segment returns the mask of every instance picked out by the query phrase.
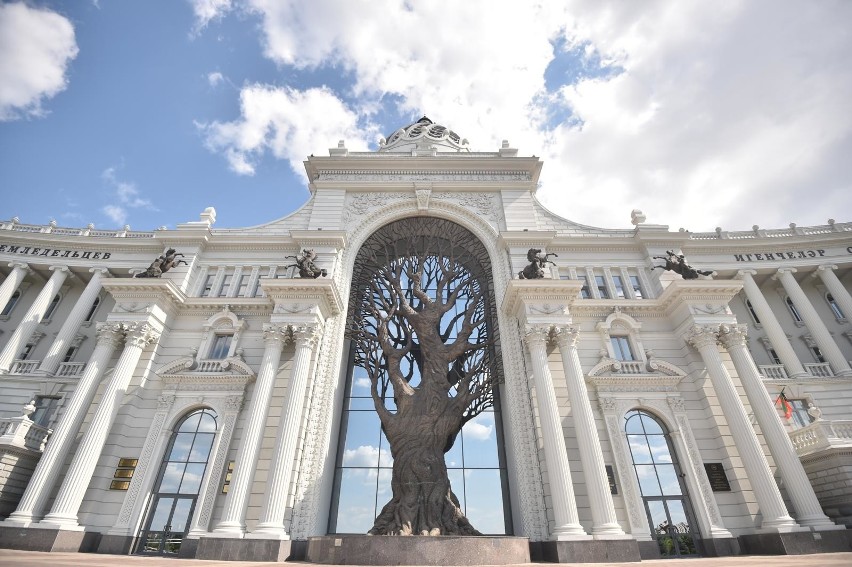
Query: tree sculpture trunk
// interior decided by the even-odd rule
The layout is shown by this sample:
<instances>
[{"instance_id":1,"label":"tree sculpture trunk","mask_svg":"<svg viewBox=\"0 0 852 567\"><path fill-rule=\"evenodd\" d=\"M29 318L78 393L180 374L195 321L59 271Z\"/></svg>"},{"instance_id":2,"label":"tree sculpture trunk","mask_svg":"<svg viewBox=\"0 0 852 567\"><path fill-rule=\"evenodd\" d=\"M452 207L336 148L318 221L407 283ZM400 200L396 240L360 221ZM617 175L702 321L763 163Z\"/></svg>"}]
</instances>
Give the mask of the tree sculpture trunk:
<instances>
[{"instance_id":1,"label":"tree sculpture trunk","mask_svg":"<svg viewBox=\"0 0 852 567\"><path fill-rule=\"evenodd\" d=\"M488 339L487 318L489 298L481 281L486 271L480 260L459 244L465 235L454 236L444 228L425 235L409 228L402 234L360 255L359 295L350 335L356 345L356 363L366 370L371 382L371 395L394 459L392 474L392 498L383 508L369 534L381 535L481 535L466 519L451 488L444 456L452 447L464 424L493 404L492 342Z\"/></svg>"}]
</instances>

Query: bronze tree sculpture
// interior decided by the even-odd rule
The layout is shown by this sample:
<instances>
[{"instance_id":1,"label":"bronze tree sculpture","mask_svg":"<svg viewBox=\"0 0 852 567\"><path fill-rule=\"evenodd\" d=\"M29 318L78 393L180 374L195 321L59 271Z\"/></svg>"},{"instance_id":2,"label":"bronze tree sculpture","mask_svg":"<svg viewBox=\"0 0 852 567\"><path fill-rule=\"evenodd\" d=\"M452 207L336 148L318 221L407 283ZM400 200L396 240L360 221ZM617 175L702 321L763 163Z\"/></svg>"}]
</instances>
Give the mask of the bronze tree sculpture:
<instances>
[{"instance_id":1,"label":"bronze tree sculpture","mask_svg":"<svg viewBox=\"0 0 852 567\"><path fill-rule=\"evenodd\" d=\"M355 364L365 368L371 384L371 395L394 460L391 483L393 498L385 505L369 533L379 535L481 535L466 519L450 486L444 455L451 449L463 425L493 404L496 376L494 346L489 331L493 303L487 283L488 259L471 252L470 241L476 240L466 229L445 220L414 218L389 225L359 252L354 279L349 334L355 348Z\"/></svg>"}]
</instances>

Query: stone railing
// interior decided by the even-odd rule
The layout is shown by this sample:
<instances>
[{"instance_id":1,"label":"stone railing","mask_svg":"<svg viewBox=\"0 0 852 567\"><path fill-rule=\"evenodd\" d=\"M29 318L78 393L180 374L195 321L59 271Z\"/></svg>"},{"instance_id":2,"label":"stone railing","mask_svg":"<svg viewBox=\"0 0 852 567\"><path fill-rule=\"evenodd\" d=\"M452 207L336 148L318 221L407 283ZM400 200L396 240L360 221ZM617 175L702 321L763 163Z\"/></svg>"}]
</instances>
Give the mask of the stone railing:
<instances>
[{"instance_id":1,"label":"stone railing","mask_svg":"<svg viewBox=\"0 0 852 567\"><path fill-rule=\"evenodd\" d=\"M725 239L739 240L748 239L819 235L852 231L852 223L837 223L830 219L827 225L822 225L811 227L799 227L794 224L785 229L761 229L755 225L751 231L726 231L718 228L713 232L706 232L690 233L688 238L698 240Z\"/></svg>"},{"instance_id":2,"label":"stone railing","mask_svg":"<svg viewBox=\"0 0 852 567\"><path fill-rule=\"evenodd\" d=\"M35 225L21 224L17 218L13 218L8 221L0 221L0 230L6 230L20 232L33 233L54 234L66 236L108 237L131 238L154 238L155 232L139 231L131 231L129 226L116 230L95 230L93 225L79 229L58 227L54 221L47 225Z\"/></svg>"},{"instance_id":3,"label":"stone railing","mask_svg":"<svg viewBox=\"0 0 852 567\"><path fill-rule=\"evenodd\" d=\"M830 377L834 375L829 363L804 363L803 366L808 373L812 376L817 377Z\"/></svg>"},{"instance_id":4,"label":"stone railing","mask_svg":"<svg viewBox=\"0 0 852 567\"><path fill-rule=\"evenodd\" d=\"M10 374L29 374L33 372L39 367L40 361L38 360L15 360L12 365L10 369Z\"/></svg>"},{"instance_id":5,"label":"stone railing","mask_svg":"<svg viewBox=\"0 0 852 567\"><path fill-rule=\"evenodd\" d=\"M59 364L56 374L57 377L76 377L82 375L86 365L86 362L64 362Z\"/></svg>"},{"instance_id":6,"label":"stone railing","mask_svg":"<svg viewBox=\"0 0 852 567\"><path fill-rule=\"evenodd\" d=\"M783 365L760 365L759 367L760 371L765 379L776 380L780 380L787 379L787 375Z\"/></svg>"},{"instance_id":7,"label":"stone railing","mask_svg":"<svg viewBox=\"0 0 852 567\"><path fill-rule=\"evenodd\" d=\"M800 457L835 447L852 447L852 420L818 420L805 427L789 433L793 446Z\"/></svg>"},{"instance_id":8,"label":"stone railing","mask_svg":"<svg viewBox=\"0 0 852 567\"><path fill-rule=\"evenodd\" d=\"M649 370L646 370L643 362L639 361L620 361L621 367L619 372L623 374L647 374Z\"/></svg>"},{"instance_id":9,"label":"stone railing","mask_svg":"<svg viewBox=\"0 0 852 567\"><path fill-rule=\"evenodd\" d=\"M42 452L52 430L36 424L26 416L19 416L11 418L0 418L0 446L7 445Z\"/></svg>"}]
</instances>

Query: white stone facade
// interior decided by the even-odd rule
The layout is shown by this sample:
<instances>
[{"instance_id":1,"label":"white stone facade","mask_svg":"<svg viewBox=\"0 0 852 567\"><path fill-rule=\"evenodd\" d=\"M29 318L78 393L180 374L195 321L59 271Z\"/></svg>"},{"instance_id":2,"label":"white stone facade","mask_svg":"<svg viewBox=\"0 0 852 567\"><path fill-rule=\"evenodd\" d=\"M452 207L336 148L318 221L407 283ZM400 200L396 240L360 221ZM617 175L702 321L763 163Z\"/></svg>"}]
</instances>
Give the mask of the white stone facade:
<instances>
[{"instance_id":1,"label":"white stone facade","mask_svg":"<svg viewBox=\"0 0 852 567\"><path fill-rule=\"evenodd\" d=\"M835 530L852 522L852 296L852 223L738 232L692 233L650 224L635 210L632 229L600 229L577 224L545 210L534 197L542 162L505 146L494 152L468 152L465 143L402 136L371 153L351 153L342 145L306 162L311 199L291 215L252 228L215 229L215 211L206 208L199 220L152 232L102 231L0 222L0 307L14 303L0 319L0 447L3 465L42 456L25 492L9 483L1 494L18 509L0 525L85 530L132 540L140 534L172 431L190 410L209 407L218 417L218 428L185 537L303 539L328 532L347 364L344 332L353 266L358 249L373 232L392 221L428 215L461 224L481 241L491 261L504 379L500 394L513 533L535 541L631 538L651 542L651 529L624 430L625 413L637 408L652 413L670 432L701 539L724 539L766 531ZM654 268L668 249L681 252L692 266L716 273L690 281ZM21 408L33 399L48 408L35 433L52 431L46 445L20 434ZM158 278L132 278L169 247L187 260ZM519 280L531 248L557 254L543 279ZM312 248L327 277L294 278L291 256ZM731 490L714 492L704 468L706 463L721 463ZM126 490L111 490L120 459L137 460ZM634 360L618 360L612 337L624 337ZM797 413L788 419L776 401L782 389ZM226 353L209 357L220 336ZM612 468L617 493L611 494L606 467ZM44 314L58 294L60 301L48 318Z\"/></svg>"}]
</instances>

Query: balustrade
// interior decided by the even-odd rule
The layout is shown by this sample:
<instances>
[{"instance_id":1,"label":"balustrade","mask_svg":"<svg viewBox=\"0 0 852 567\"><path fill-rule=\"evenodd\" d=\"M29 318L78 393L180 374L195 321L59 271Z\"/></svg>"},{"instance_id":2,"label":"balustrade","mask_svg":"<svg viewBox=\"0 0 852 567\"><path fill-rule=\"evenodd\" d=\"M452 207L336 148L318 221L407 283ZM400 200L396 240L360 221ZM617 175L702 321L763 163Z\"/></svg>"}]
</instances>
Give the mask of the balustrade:
<instances>
[{"instance_id":1,"label":"balustrade","mask_svg":"<svg viewBox=\"0 0 852 567\"><path fill-rule=\"evenodd\" d=\"M57 377L76 377L82 375L85 369L86 363L84 362L65 362L60 364L56 374Z\"/></svg>"},{"instance_id":2,"label":"balustrade","mask_svg":"<svg viewBox=\"0 0 852 567\"><path fill-rule=\"evenodd\" d=\"M39 452L43 451L45 445L52 431L52 430L36 424L24 415L10 418L0 418L0 445L11 445L17 447Z\"/></svg>"},{"instance_id":3,"label":"balustrade","mask_svg":"<svg viewBox=\"0 0 852 567\"><path fill-rule=\"evenodd\" d=\"M805 427L789 433L793 445L799 457L804 456L836 447L852 448L852 420L837 420L833 421L819 420Z\"/></svg>"},{"instance_id":4,"label":"balustrade","mask_svg":"<svg viewBox=\"0 0 852 567\"><path fill-rule=\"evenodd\" d=\"M761 373L765 379L776 380L784 380L788 378L788 376L784 367L785 366L778 364L780 365L761 365L759 366Z\"/></svg>"},{"instance_id":5,"label":"balustrade","mask_svg":"<svg viewBox=\"0 0 852 567\"><path fill-rule=\"evenodd\" d=\"M805 369L811 376L818 377L829 377L834 375L829 363L804 363L803 365Z\"/></svg>"},{"instance_id":6,"label":"balustrade","mask_svg":"<svg viewBox=\"0 0 852 567\"><path fill-rule=\"evenodd\" d=\"M38 360L15 360L10 370L10 374L27 374L32 373L38 368L40 361Z\"/></svg>"}]
</instances>

